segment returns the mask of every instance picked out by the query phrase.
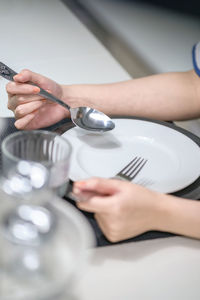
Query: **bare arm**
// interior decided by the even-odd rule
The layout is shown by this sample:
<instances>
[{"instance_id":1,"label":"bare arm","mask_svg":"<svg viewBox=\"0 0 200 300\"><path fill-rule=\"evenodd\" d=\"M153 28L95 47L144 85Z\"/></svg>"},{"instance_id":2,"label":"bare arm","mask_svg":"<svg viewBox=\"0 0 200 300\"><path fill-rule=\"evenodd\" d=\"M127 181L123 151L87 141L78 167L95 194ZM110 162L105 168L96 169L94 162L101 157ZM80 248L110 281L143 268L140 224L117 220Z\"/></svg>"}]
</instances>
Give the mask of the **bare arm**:
<instances>
[{"instance_id":1,"label":"bare arm","mask_svg":"<svg viewBox=\"0 0 200 300\"><path fill-rule=\"evenodd\" d=\"M139 116L163 120L185 120L200 117L200 78L192 71L177 73L166 73L123 82L119 82L110 84L88 85L60 85L53 81L39 74L24 70L15 76L15 82L8 83L7 87L8 97L8 108L13 111L17 120L15 124L18 129L35 129L51 125L65 117L69 117L69 113L59 105L56 105L45 100L37 94L39 90L35 91L35 87L27 84L30 80L43 88L48 90L57 97L59 97L72 107L85 106L93 107L110 115L116 115Z\"/></svg>"},{"instance_id":2,"label":"bare arm","mask_svg":"<svg viewBox=\"0 0 200 300\"><path fill-rule=\"evenodd\" d=\"M73 106L85 105L93 107L112 115L128 115L141 116L164 120L186 120L200 117L200 79L193 70L187 72L167 73L121 82L111 84L93 85L81 85L63 86L63 93L66 100L69 103Z\"/></svg>"},{"instance_id":3,"label":"bare arm","mask_svg":"<svg viewBox=\"0 0 200 300\"><path fill-rule=\"evenodd\" d=\"M162 215L162 220L158 216L158 229L162 231L172 232L178 234L200 239L200 201L193 200L189 199L185 199L167 195L160 194L160 200L164 200L160 204L160 208L162 212L160 216Z\"/></svg>"}]
</instances>

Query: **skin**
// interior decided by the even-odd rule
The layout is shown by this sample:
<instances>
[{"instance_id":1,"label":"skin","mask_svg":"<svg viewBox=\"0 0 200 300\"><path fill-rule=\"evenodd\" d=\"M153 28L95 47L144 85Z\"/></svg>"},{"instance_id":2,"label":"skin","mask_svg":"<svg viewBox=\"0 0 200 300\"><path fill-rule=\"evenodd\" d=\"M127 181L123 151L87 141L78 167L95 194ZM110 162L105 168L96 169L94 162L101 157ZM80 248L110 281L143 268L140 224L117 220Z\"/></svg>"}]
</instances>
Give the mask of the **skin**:
<instances>
[{"instance_id":1,"label":"skin","mask_svg":"<svg viewBox=\"0 0 200 300\"><path fill-rule=\"evenodd\" d=\"M47 101L38 95L39 89L27 83L31 81L64 101L72 107L87 106L95 108L109 115L140 116L169 121L194 119L200 117L200 79L193 70L180 73L169 73L121 82L109 84L89 85L61 85L39 74L24 70L14 77L15 82L7 83L8 103L8 108L13 111L16 119L15 126L19 129L31 130L48 126L69 117L69 112L57 104ZM74 183L74 192L80 200L77 204L80 209L95 213L95 218L108 240L115 242L135 236L149 230L157 230L170 232L194 238L200 238L200 202L176 197L155 192L135 184L110 179L91 178L91 179Z\"/></svg>"},{"instance_id":2,"label":"skin","mask_svg":"<svg viewBox=\"0 0 200 300\"><path fill-rule=\"evenodd\" d=\"M133 80L109 84L89 85L70 85L72 86L61 85L39 74L24 70L14 77L15 82L11 82L7 84L8 100L8 108L14 112L16 120L15 126L19 129L35 129L51 125L64 118L69 117L68 111L57 104L48 101L37 95L39 89L26 83L30 81L47 90L70 105L71 107L86 106L92 107L104 112L109 115L130 115L148 117L160 120L184 120L197 118L200 114L200 89L199 78L192 69L192 71L177 73L169 73L151 76Z\"/></svg>"},{"instance_id":3,"label":"skin","mask_svg":"<svg viewBox=\"0 0 200 300\"><path fill-rule=\"evenodd\" d=\"M34 73L27 70L23 70L22 72L15 76L16 82L12 82L8 83L6 87L8 95L8 109L13 111L16 119L15 126L19 129L35 129L45 127L55 123L59 121L68 116L67 111L60 106L54 103L42 98L41 96L37 95L40 90L39 88L26 83L24 82L30 81L38 85L49 92L56 95L62 99L63 95L62 96L63 91L61 86L55 82L39 74Z\"/></svg>"},{"instance_id":4,"label":"skin","mask_svg":"<svg viewBox=\"0 0 200 300\"><path fill-rule=\"evenodd\" d=\"M174 233L200 239L200 202L193 200L188 200L169 195L162 194L132 183L118 180L97 178L92 178L85 181L76 182L74 186L74 194L81 200L77 204L79 208L86 211L95 213L95 217L105 236L112 242L116 242L133 237L150 230L155 230Z\"/></svg>"}]
</instances>

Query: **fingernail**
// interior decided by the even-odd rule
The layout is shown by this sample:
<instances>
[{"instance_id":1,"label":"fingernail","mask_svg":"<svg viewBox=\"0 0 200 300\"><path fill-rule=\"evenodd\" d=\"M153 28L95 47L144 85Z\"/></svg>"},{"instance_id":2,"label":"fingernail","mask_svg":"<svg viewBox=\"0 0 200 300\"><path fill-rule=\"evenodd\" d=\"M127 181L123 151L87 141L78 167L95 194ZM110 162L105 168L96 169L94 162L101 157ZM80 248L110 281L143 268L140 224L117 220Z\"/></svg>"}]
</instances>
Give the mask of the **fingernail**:
<instances>
[{"instance_id":1,"label":"fingernail","mask_svg":"<svg viewBox=\"0 0 200 300\"><path fill-rule=\"evenodd\" d=\"M33 91L34 93L38 93L40 90L40 88L38 87L34 87Z\"/></svg>"},{"instance_id":2,"label":"fingernail","mask_svg":"<svg viewBox=\"0 0 200 300\"><path fill-rule=\"evenodd\" d=\"M86 181L78 181L74 184L76 184L76 186L81 187L79 188L86 186Z\"/></svg>"},{"instance_id":3,"label":"fingernail","mask_svg":"<svg viewBox=\"0 0 200 300\"><path fill-rule=\"evenodd\" d=\"M18 129L20 129L20 125L19 127L20 122L18 121L17 120L14 124L14 126Z\"/></svg>"},{"instance_id":4,"label":"fingernail","mask_svg":"<svg viewBox=\"0 0 200 300\"><path fill-rule=\"evenodd\" d=\"M81 191L87 188L87 185L86 181L77 181L74 185L74 189L77 189Z\"/></svg>"},{"instance_id":5,"label":"fingernail","mask_svg":"<svg viewBox=\"0 0 200 300\"><path fill-rule=\"evenodd\" d=\"M21 80L22 78L22 76L18 74L13 77L13 78L17 80Z\"/></svg>"}]
</instances>

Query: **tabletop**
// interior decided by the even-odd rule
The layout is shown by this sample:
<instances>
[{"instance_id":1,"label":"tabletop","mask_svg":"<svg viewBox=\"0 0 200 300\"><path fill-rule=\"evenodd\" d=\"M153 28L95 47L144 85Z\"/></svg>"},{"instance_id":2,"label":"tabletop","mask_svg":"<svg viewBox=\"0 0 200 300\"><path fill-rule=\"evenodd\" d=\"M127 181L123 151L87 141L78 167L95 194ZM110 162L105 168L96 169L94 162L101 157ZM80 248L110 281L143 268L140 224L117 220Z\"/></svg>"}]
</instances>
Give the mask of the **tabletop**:
<instances>
[{"instance_id":1,"label":"tabletop","mask_svg":"<svg viewBox=\"0 0 200 300\"><path fill-rule=\"evenodd\" d=\"M6 25L0 27L1 41L1 60L16 71L27 68L47 76L61 83L92 83L111 82L130 79L129 76L110 54L61 1L45 0L28 1L24 0L13 1L1 0L0 20ZM165 238L150 239L99 247L89 250L90 260L83 276L76 282L74 291L66 299L81 300L116 299L114 300L145 299L186 299L197 300L200 296L199 280L200 276L200 241L182 237L170 236ZM0 117L12 117L12 113L6 107L7 97L5 89L6 81L2 79L0 83L1 106Z\"/></svg>"}]
</instances>

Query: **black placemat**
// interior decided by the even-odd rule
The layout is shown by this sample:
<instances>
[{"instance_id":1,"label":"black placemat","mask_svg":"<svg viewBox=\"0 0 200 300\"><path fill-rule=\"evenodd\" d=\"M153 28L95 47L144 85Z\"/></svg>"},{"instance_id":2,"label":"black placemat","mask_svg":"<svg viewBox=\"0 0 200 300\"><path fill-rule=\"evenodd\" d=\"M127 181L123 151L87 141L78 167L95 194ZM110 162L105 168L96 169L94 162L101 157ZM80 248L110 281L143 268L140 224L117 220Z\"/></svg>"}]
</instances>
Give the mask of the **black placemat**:
<instances>
[{"instance_id":1,"label":"black placemat","mask_svg":"<svg viewBox=\"0 0 200 300\"><path fill-rule=\"evenodd\" d=\"M81 211L82 214L86 217L89 222L95 233L97 245L97 247L106 246L110 245L127 243L132 242L136 242L146 240L161 238L165 238L170 237L175 235L170 233L165 232L155 231L149 231L137 236L133 238L127 239L120 242L114 243L109 242L102 232L96 221L94 217L94 214L92 213ZM75 202L72 200L66 197L62 198L74 206L76 206Z\"/></svg>"},{"instance_id":2,"label":"black placemat","mask_svg":"<svg viewBox=\"0 0 200 300\"><path fill-rule=\"evenodd\" d=\"M2 142L5 137L12 133L16 132L17 130L15 126L14 125L15 119L13 118L1 118L2 123L1 121L0 136L0 146ZM0 171L1 173L2 165L2 161L1 150L1 146L0 149Z\"/></svg>"}]
</instances>

